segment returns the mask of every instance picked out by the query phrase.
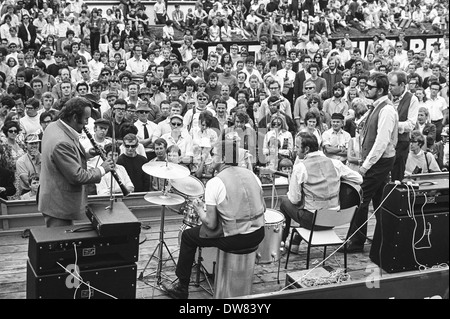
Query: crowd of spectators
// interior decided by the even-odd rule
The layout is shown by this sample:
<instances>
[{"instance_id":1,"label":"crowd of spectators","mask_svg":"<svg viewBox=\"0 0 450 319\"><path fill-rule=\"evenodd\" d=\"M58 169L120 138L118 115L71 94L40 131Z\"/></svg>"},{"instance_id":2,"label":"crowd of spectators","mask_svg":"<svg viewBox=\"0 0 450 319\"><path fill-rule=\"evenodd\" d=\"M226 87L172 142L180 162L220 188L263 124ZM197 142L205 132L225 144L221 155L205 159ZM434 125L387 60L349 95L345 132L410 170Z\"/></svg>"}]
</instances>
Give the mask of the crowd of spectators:
<instances>
[{"instance_id":1,"label":"crowd of spectators","mask_svg":"<svg viewBox=\"0 0 450 319\"><path fill-rule=\"evenodd\" d=\"M294 136L302 130L315 134L325 154L357 169L361 161L359 153L359 134L372 103L365 95L368 80L373 73L382 72L395 79L390 97L393 104L405 92L411 92L417 101L408 116L408 127L411 137L411 156L406 166L406 174L448 169L449 156L448 145L448 4L437 1L309 1L203 1L196 4L195 9L183 12L178 5L169 19L164 0L157 0L154 10L156 23L163 24L163 36L152 36L150 19L145 13L145 6L138 0L122 1L104 12L79 0L68 1L0 0L1 23L0 28L0 166L15 175L15 193L0 183L0 197L13 199L26 198L35 195L40 171L40 144L45 128L56 119L65 102L74 96L84 96L93 103L94 108L87 127L100 148L117 141L119 148L109 148L121 168L120 173L134 191L161 190L161 181L152 179L142 171L142 165L151 160L166 160L187 166L193 174L205 182L210 176L211 155L218 140L232 138L241 141L240 164L256 171L263 166L284 170L295 163ZM434 42L431 50L411 51L402 31L395 39L387 39L390 30L413 28L425 32L424 23L428 23L444 35L444 42ZM244 45L232 44L228 52L220 42L211 53L196 45L197 41L230 41L234 34L242 38L258 39L259 47L253 55ZM379 30L364 53L352 43L348 32L351 27L365 32L371 28ZM92 168L102 163L87 135L82 133L79 140L90 157L88 163ZM90 194L105 194L106 181L101 185L91 185ZM343 37L333 45L328 40L330 34L341 30ZM173 27L184 33L181 41L174 38ZM423 21L409 17L408 13L422 13Z\"/></svg>"}]
</instances>

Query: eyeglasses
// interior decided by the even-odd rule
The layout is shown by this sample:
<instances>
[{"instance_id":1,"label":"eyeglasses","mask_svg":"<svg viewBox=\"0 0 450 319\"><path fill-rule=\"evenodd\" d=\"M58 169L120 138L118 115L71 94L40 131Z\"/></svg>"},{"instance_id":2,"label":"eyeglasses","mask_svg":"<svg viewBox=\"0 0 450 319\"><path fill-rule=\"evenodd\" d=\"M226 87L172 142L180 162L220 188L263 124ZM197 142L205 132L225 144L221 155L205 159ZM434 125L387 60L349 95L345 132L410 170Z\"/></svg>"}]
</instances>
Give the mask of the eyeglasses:
<instances>
[{"instance_id":1,"label":"eyeglasses","mask_svg":"<svg viewBox=\"0 0 450 319\"><path fill-rule=\"evenodd\" d=\"M311 104L318 104L319 102L315 100L310 101Z\"/></svg>"},{"instance_id":2,"label":"eyeglasses","mask_svg":"<svg viewBox=\"0 0 450 319\"><path fill-rule=\"evenodd\" d=\"M315 89L315 87L305 87L305 90L310 90Z\"/></svg>"},{"instance_id":3,"label":"eyeglasses","mask_svg":"<svg viewBox=\"0 0 450 319\"><path fill-rule=\"evenodd\" d=\"M209 99L205 98L198 98L199 101L206 101Z\"/></svg>"},{"instance_id":4,"label":"eyeglasses","mask_svg":"<svg viewBox=\"0 0 450 319\"><path fill-rule=\"evenodd\" d=\"M368 84L367 85L368 90L373 90L371 89L377 88L377 86L373 86Z\"/></svg>"},{"instance_id":5,"label":"eyeglasses","mask_svg":"<svg viewBox=\"0 0 450 319\"><path fill-rule=\"evenodd\" d=\"M172 122L170 123L172 126L179 127L183 125L181 122L180 122Z\"/></svg>"},{"instance_id":6,"label":"eyeglasses","mask_svg":"<svg viewBox=\"0 0 450 319\"><path fill-rule=\"evenodd\" d=\"M150 112L148 111L143 111L139 110L141 111L136 111L140 114L146 114Z\"/></svg>"},{"instance_id":7,"label":"eyeglasses","mask_svg":"<svg viewBox=\"0 0 450 319\"><path fill-rule=\"evenodd\" d=\"M418 141L414 140L410 140L411 145L413 143L418 143Z\"/></svg>"},{"instance_id":8,"label":"eyeglasses","mask_svg":"<svg viewBox=\"0 0 450 319\"><path fill-rule=\"evenodd\" d=\"M134 144L132 145L128 144L124 144L124 147L127 148L137 148L138 146L138 144Z\"/></svg>"},{"instance_id":9,"label":"eyeglasses","mask_svg":"<svg viewBox=\"0 0 450 319\"><path fill-rule=\"evenodd\" d=\"M269 87L270 90L274 90L278 89L278 87Z\"/></svg>"},{"instance_id":10,"label":"eyeglasses","mask_svg":"<svg viewBox=\"0 0 450 319\"><path fill-rule=\"evenodd\" d=\"M81 71L82 75L83 74L89 73L89 71Z\"/></svg>"},{"instance_id":11,"label":"eyeglasses","mask_svg":"<svg viewBox=\"0 0 450 319\"><path fill-rule=\"evenodd\" d=\"M119 80L111 80L108 82L113 83L119 83Z\"/></svg>"},{"instance_id":12,"label":"eyeglasses","mask_svg":"<svg viewBox=\"0 0 450 319\"><path fill-rule=\"evenodd\" d=\"M108 73L103 73L100 75L105 76L110 76L110 74Z\"/></svg>"},{"instance_id":13,"label":"eyeglasses","mask_svg":"<svg viewBox=\"0 0 450 319\"><path fill-rule=\"evenodd\" d=\"M280 122L274 122L273 121L272 126L281 126L282 123Z\"/></svg>"},{"instance_id":14,"label":"eyeglasses","mask_svg":"<svg viewBox=\"0 0 450 319\"><path fill-rule=\"evenodd\" d=\"M114 108L115 111L121 112L125 112L127 110L123 108Z\"/></svg>"},{"instance_id":15,"label":"eyeglasses","mask_svg":"<svg viewBox=\"0 0 450 319\"><path fill-rule=\"evenodd\" d=\"M18 131L16 130L8 130L9 133L18 133Z\"/></svg>"}]
</instances>

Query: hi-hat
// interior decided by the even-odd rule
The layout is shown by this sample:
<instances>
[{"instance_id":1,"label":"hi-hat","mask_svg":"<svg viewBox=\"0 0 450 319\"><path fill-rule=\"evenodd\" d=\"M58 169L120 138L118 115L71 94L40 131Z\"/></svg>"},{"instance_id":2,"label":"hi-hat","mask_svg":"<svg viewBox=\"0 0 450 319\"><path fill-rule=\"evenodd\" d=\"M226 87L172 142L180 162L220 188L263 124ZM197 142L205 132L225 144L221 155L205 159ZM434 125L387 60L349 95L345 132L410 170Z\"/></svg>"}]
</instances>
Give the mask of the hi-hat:
<instances>
[{"instance_id":1,"label":"hi-hat","mask_svg":"<svg viewBox=\"0 0 450 319\"><path fill-rule=\"evenodd\" d=\"M171 206L172 205L178 205L184 203L185 199L185 198L179 195L175 194L167 193L165 194L161 192L155 192L153 193L147 193L144 197L145 200L151 203L159 205Z\"/></svg>"},{"instance_id":2,"label":"hi-hat","mask_svg":"<svg viewBox=\"0 0 450 319\"><path fill-rule=\"evenodd\" d=\"M159 178L166 179L174 179L186 177L190 175L190 171L187 167L177 164L168 162L158 161L153 162L148 162L142 166L142 170L149 175Z\"/></svg>"}]
</instances>

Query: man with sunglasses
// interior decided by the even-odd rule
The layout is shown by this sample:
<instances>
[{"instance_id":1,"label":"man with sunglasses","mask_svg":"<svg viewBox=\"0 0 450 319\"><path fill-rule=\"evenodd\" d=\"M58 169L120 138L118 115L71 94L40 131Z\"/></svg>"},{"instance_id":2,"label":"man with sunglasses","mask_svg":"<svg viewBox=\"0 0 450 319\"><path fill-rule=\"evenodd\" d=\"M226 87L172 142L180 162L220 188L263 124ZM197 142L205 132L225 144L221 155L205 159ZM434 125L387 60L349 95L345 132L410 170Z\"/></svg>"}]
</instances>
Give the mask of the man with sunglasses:
<instances>
[{"instance_id":1,"label":"man with sunglasses","mask_svg":"<svg viewBox=\"0 0 450 319\"><path fill-rule=\"evenodd\" d=\"M347 253L363 252L365 243L367 236L367 222L369 205L372 200L374 209L378 209L382 201L383 191L384 187L388 181L389 174L393 167L396 154L395 148L397 143L398 135L398 126L399 116L388 96L389 92L389 80L386 74L376 72L369 77L365 91L366 98L373 100L373 108L369 109L363 129L360 131L361 141L361 155L363 163L358 170L363 177L363 182L361 186L363 195L363 199L362 203L357 210L349 230L349 235L353 235L350 240L347 246ZM377 219L380 214L376 214Z\"/></svg>"},{"instance_id":2,"label":"man with sunglasses","mask_svg":"<svg viewBox=\"0 0 450 319\"><path fill-rule=\"evenodd\" d=\"M308 105L308 101L312 95L316 90L316 84L312 81L306 80L304 83L304 87L302 92L306 92L297 98L294 105L293 116L296 126L297 132L301 130L304 126L304 118L309 109Z\"/></svg>"},{"instance_id":3,"label":"man with sunglasses","mask_svg":"<svg viewBox=\"0 0 450 319\"><path fill-rule=\"evenodd\" d=\"M139 144L138 137L132 133L127 133L123 138L123 145L126 151L120 155L117 161L117 164L124 166L134 186L134 192L146 192L150 190L150 176L143 171L142 168L143 165L148 162L148 159L144 156L137 154L137 148Z\"/></svg>"},{"instance_id":4,"label":"man with sunglasses","mask_svg":"<svg viewBox=\"0 0 450 319\"><path fill-rule=\"evenodd\" d=\"M193 143L191 135L183 127L183 117L179 114L172 114L170 120L171 132L160 136L167 141L168 147L172 145L177 145L181 152L181 164L191 164L193 160Z\"/></svg>"}]
</instances>

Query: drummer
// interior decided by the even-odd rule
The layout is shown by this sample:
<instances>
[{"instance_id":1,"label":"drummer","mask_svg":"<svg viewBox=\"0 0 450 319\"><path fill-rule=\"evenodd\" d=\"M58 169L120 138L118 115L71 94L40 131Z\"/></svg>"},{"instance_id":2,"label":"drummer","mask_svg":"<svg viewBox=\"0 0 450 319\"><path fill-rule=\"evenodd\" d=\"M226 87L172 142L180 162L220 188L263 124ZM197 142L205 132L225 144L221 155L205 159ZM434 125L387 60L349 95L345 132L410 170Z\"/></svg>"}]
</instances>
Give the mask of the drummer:
<instances>
[{"instance_id":1,"label":"drummer","mask_svg":"<svg viewBox=\"0 0 450 319\"><path fill-rule=\"evenodd\" d=\"M187 299L189 292L188 288L197 247L216 247L225 251L239 250L254 247L260 244L264 238L264 213L266 209L260 180L252 171L239 166L237 157L239 146L235 140L225 140L218 145L217 152L213 157L213 167L218 173L215 177L208 181L205 188L205 195L206 211L202 202L195 200L194 205L195 212L199 215L202 225L186 229L182 234L178 264L176 268L177 281L169 286L162 284L165 290L170 297L178 299ZM236 180L239 180L239 187L236 187Z\"/></svg>"},{"instance_id":2,"label":"drummer","mask_svg":"<svg viewBox=\"0 0 450 319\"><path fill-rule=\"evenodd\" d=\"M313 215L316 210L326 208L339 208L339 192L341 180L352 182L359 185L363 182L362 176L345 165L340 161L326 157L324 153L319 150L319 146L316 136L306 132L302 132L296 135L295 142L295 147L299 161L294 165L287 196L282 198L280 209L281 213L285 216L286 225L283 231L282 242L281 246L287 247L290 245L286 241L290 231L291 219L293 219L303 227L309 229L312 227ZM300 237L294 237L291 246L291 252L297 253L300 242Z\"/></svg>"}]
</instances>

